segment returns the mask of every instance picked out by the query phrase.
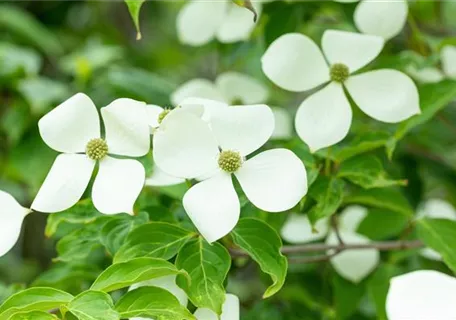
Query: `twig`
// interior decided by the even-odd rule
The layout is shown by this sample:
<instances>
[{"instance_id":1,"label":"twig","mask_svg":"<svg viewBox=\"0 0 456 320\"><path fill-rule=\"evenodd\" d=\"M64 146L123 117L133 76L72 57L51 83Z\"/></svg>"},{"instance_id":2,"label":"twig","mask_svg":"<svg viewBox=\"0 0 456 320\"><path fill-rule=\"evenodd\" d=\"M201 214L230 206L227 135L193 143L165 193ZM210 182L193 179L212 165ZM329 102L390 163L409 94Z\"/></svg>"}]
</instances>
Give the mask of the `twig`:
<instances>
[{"instance_id":1,"label":"twig","mask_svg":"<svg viewBox=\"0 0 456 320\"><path fill-rule=\"evenodd\" d=\"M338 226L337 216L336 215L332 215L331 218L331 225L334 230L335 233L338 240L339 244L343 245L344 243L344 242L341 236Z\"/></svg>"},{"instance_id":2,"label":"twig","mask_svg":"<svg viewBox=\"0 0 456 320\"><path fill-rule=\"evenodd\" d=\"M346 243L334 245L330 245L322 243L298 245L283 246L281 252L286 255L292 255L304 253L317 252L322 251L335 250L335 252L329 255L308 257L294 257L289 259L304 261L304 260L312 262L327 260L338 253L347 250L351 250L376 249L382 251L403 250L420 248L423 247L423 243L419 240L411 240L409 241L394 241L374 242L358 244L348 244ZM244 251L237 248L231 248L230 252L233 257L246 257L249 255Z\"/></svg>"}]
</instances>

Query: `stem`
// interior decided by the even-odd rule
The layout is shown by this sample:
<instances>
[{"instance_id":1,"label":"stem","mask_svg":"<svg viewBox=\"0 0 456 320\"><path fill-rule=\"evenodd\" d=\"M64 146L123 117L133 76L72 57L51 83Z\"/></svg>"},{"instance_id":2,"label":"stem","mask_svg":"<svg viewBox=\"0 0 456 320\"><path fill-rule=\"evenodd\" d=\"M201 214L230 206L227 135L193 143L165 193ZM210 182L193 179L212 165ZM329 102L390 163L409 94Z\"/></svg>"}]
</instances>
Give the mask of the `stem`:
<instances>
[{"instance_id":1,"label":"stem","mask_svg":"<svg viewBox=\"0 0 456 320\"><path fill-rule=\"evenodd\" d=\"M374 242L358 244L350 244L342 243L335 245L330 245L322 243L300 245L282 246L281 252L286 255L290 255L331 250L335 250L335 252L331 254L306 257L289 257L290 262L307 263L319 262L328 260L339 253L346 250L353 250L376 249L381 251L404 250L420 248L424 246L420 240L411 240L409 241L394 241ZM242 250L237 248L231 248L230 252L233 257L246 257L249 255Z\"/></svg>"}]
</instances>

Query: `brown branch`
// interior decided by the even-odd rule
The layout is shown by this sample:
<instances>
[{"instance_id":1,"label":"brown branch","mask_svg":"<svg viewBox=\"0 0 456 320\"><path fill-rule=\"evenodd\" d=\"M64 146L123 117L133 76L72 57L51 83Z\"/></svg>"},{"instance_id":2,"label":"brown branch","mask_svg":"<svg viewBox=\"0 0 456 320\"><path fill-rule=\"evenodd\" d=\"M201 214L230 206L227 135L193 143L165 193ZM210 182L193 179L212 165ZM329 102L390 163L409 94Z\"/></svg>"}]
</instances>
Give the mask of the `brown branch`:
<instances>
[{"instance_id":1,"label":"brown branch","mask_svg":"<svg viewBox=\"0 0 456 320\"><path fill-rule=\"evenodd\" d=\"M340 245L343 245L344 243L343 239L342 238L340 233L338 224L337 217L336 215L332 215L331 218L331 225L334 230L335 233L337 238Z\"/></svg>"},{"instance_id":2,"label":"brown branch","mask_svg":"<svg viewBox=\"0 0 456 320\"><path fill-rule=\"evenodd\" d=\"M290 262L305 263L309 263L329 260L330 258L343 251L348 250L353 250L376 249L382 251L403 250L414 249L423 247L423 243L419 240L411 240L409 241L394 241L374 242L359 244L349 244L345 243L334 245L330 245L322 243L298 245L282 246L281 252L286 255L294 255L298 254L332 250L336 250L333 253L325 255L321 255L302 257L289 257ZM231 248L230 252L233 257L247 257L249 253L237 248Z\"/></svg>"}]
</instances>

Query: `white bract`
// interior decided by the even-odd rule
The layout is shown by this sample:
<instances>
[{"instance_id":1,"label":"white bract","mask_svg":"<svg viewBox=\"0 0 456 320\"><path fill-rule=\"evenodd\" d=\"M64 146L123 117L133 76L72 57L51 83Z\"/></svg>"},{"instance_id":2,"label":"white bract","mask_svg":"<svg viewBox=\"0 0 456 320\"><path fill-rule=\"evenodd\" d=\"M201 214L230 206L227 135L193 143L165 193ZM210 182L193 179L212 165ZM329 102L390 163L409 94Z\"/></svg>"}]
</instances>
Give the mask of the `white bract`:
<instances>
[{"instance_id":1,"label":"white bract","mask_svg":"<svg viewBox=\"0 0 456 320\"><path fill-rule=\"evenodd\" d=\"M315 43L307 36L296 33L285 34L274 41L262 57L262 68L267 77L281 88L296 92L309 90L328 82L326 86L311 95L301 103L296 115L295 124L298 135L310 148L312 152L338 143L348 134L352 119L352 112L349 101L344 91L344 87L362 111L371 117L382 122L395 123L402 121L420 112L418 91L412 80L402 72L390 69L383 69L351 75L373 60L383 48L384 41L381 37L328 29L323 35L322 40L323 54Z\"/></svg>"},{"instance_id":2,"label":"white bract","mask_svg":"<svg viewBox=\"0 0 456 320\"><path fill-rule=\"evenodd\" d=\"M330 260L332 265L338 274L344 278L355 283L358 283L371 273L379 263L380 257L379 251L375 249L355 249L344 251L339 253ZM331 245L338 245L339 241L335 232L330 230L329 225L329 219L325 218L318 221L314 227L314 233L307 216L295 214L291 214L281 230L282 238L288 242L293 243L304 243L322 239L326 237L326 244ZM368 238L355 232L360 224L367 215L367 209L360 206L354 205L346 208L338 217L338 228L340 236L344 243L351 244L361 244L371 242ZM330 249L327 254L334 253Z\"/></svg>"},{"instance_id":3,"label":"white bract","mask_svg":"<svg viewBox=\"0 0 456 320\"><path fill-rule=\"evenodd\" d=\"M261 147L270 137L274 127L274 118L271 110L266 104L218 108L212 113L210 125L199 117L187 112L174 113L167 116L153 137L153 150L155 163L166 173L176 177L202 180L187 191L183 199L184 208L196 227L208 242L216 241L231 231L239 220L240 204L232 180L232 173L236 177L248 199L260 209L271 212L285 211L295 206L307 192L307 179L304 165L296 155L287 149L274 149L263 152L246 160L246 158Z\"/></svg>"},{"instance_id":4,"label":"white bract","mask_svg":"<svg viewBox=\"0 0 456 320\"><path fill-rule=\"evenodd\" d=\"M410 65L406 67L406 71L412 78L421 83L437 83L441 81L445 78L444 74L439 69L435 67L430 67L418 68L414 65Z\"/></svg>"},{"instance_id":5,"label":"white bract","mask_svg":"<svg viewBox=\"0 0 456 320\"><path fill-rule=\"evenodd\" d=\"M363 33L380 36L387 40L399 34L404 27L407 19L408 11L408 7L407 0L381 1L361 0L355 9L354 20L357 28ZM356 2L360 0L336 0L334 1L347 3L350 2Z\"/></svg>"},{"instance_id":6,"label":"white bract","mask_svg":"<svg viewBox=\"0 0 456 320\"><path fill-rule=\"evenodd\" d=\"M205 308L199 308L195 311L194 315L197 320L240 320L240 308L239 301L238 297L232 294L226 294L226 298L224 303L222 307L222 313L219 318L212 310Z\"/></svg>"},{"instance_id":7,"label":"white bract","mask_svg":"<svg viewBox=\"0 0 456 320\"><path fill-rule=\"evenodd\" d=\"M89 97L79 92L61 104L44 116L39 122L39 128L42 139L50 148L63 153L59 154L32 204L32 210L44 212L57 212L65 210L72 206L80 199L88 185L97 162L99 163L99 169L92 188L92 198L94 206L103 214L114 214L124 212L132 214L134 203L143 187L145 178L145 169L139 161L132 159L118 159L108 155L112 154L122 156L139 157L147 154L150 147L150 137L145 108L145 103L129 99L117 99L107 106L100 109L104 124L105 137L101 138L101 129L98 111Z\"/></svg>"},{"instance_id":8,"label":"white bract","mask_svg":"<svg viewBox=\"0 0 456 320\"><path fill-rule=\"evenodd\" d=\"M442 68L445 74L449 79L456 80L456 46L447 45L442 48L441 52L441 56Z\"/></svg>"},{"instance_id":9,"label":"white bract","mask_svg":"<svg viewBox=\"0 0 456 320\"><path fill-rule=\"evenodd\" d=\"M0 190L0 257L1 257L10 251L16 243L18 239L20 234L23 221L26 215L32 211L27 208L22 207L11 195L5 192Z\"/></svg>"},{"instance_id":10,"label":"white bract","mask_svg":"<svg viewBox=\"0 0 456 320\"><path fill-rule=\"evenodd\" d=\"M421 270L394 277L390 280L390 286L386 301L386 311L389 320L403 320L407 319L432 320L452 320L456 319L456 310L455 306L456 296L456 278L443 273L431 270Z\"/></svg>"},{"instance_id":11,"label":"white bract","mask_svg":"<svg viewBox=\"0 0 456 320\"><path fill-rule=\"evenodd\" d=\"M265 104L270 96L266 86L254 78L237 72L226 72L219 75L214 82L201 78L197 78L189 81L183 84L172 93L171 100L174 105L179 105L182 103L199 102L203 104L208 113L214 108L222 107L223 104L217 104L208 100L212 100L224 102L225 106L239 104ZM272 139L290 139L293 134L291 115L283 108L272 107L275 120L275 125L274 130L271 136ZM204 118L210 121L210 115ZM205 101L201 99L209 99Z\"/></svg>"},{"instance_id":12,"label":"white bract","mask_svg":"<svg viewBox=\"0 0 456 320\"><path fill-rule=\"evenodd\" d=\"M231 43L239 41L247 40L255 26L253 13L246 9L236 5L230 0L209 1L191 0L180 10L176 22L178 38L182 43L193 46L201 46L216 38L219 41L223 43ZM254 3L257 13L261 12L261 3Z\"/></svg>"},{"instance_id":13,"label":"white bract","mask_svg":"<svg viewBox=\"0 0 456 320\"><path fill-rule=\"evenodd\" d=\"M440 199L430 199L425 202L419 206L417 214L418 218L446 219L452 220L456 220L456 211L452 205L448 202ZM421 255L429 259L442 261L441 255L434 250L430 248L425 248L420 251Z\"/></svg>"}]
</instances>

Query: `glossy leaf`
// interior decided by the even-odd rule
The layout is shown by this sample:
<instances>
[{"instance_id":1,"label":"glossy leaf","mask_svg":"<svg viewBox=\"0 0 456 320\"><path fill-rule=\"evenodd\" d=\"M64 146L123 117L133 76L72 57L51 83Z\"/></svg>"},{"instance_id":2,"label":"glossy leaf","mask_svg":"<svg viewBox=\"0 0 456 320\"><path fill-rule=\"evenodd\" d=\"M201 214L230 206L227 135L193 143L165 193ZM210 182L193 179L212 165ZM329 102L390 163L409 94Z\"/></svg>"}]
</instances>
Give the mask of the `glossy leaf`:
<instances>
[{"instance_id":1,"label":"glossy leaf","mask_svg":"<svg viewBox=\"0 0 456 320\"><path fill-rule=\"evenodd\" d=\"M157 320L196 320L196 318L184 307L180 304L176 297L166 290L158 287L146 286L127 292L117 303L115 308L120 314L122 318L143 317L151 318Z\"/></svg>"},{"instance_id":2,"label":"glossy leaf","mask_svg":"<svg viewBox=\"0 0 456 320\"><path fill-rule=\"evenodd\" d=\"M343 197L343 189L345 184L342 180L335 178L329 178L321 176L313 185L309 191L308 196L315 200L316 204L312 207L308 213L309 219L313 225L319 220L326 217L333 215L342 203Z\"/></svg>"},{"instance_id":3,"label":"glossy leaf","mask_svg":"<svg viewBox=\"0 0 456 320\"><path fill-rule=\"evenodd\" d=\"M111 297L107 294L103 292L89 290L91 291L86 291L80 294L62 308L62 313L70 312L80 320L96 320L100 319L107 320L120 320L120 315L114 310L114 306Z\"/></svg>"},{"instance_id":4,"label":"glossy leaf","mask_svg":"<svg viewBox=\"0 0 456 320\"><path fill-rule=\"evenodd\" d=\"M184 270L179 270L171 263L165 260L153 258L144 257L142 258L136 258L125 262L114 264L109 267L96 279L91 288L93 290L103 291L108 292L130 286L136 283L166 276L180 274L187 277L189 276Z\"/></svg>"},{"instance_id":5,"label":"glossy leaf","mask_svg":"<svg viewBox=\"0 0 456 320\"><path fill-rule=\"evenodd\" d=\"M220 315L225 298L225 290L223 284L229 270L231 263L231 257L225 247L218 243L208 244L201 236L186 243L179 252L176 261L177 268L186 270L190 276L192 282L188 283L184 277L178 276L177 281L178 285L185 291L194 305L200 308L207 308Z\"/></svg>"},{"instance_id":6,"label":"glossy leaf","mask_svg":"<svg viewBox=\"0 0 456 320\"><path fill-rule=\"evenodd\" d=\"M273 283L266 291L263 295L264 299L273 295L281 289L285 281L287 271L288 263L287 259L281 253L282 242L276 231L266 223L258 219L250 218L242 218L231 233L234 243L248 253L259 265L262 271L270 275L272 279Z\"/></svg>"}]
</instances>

